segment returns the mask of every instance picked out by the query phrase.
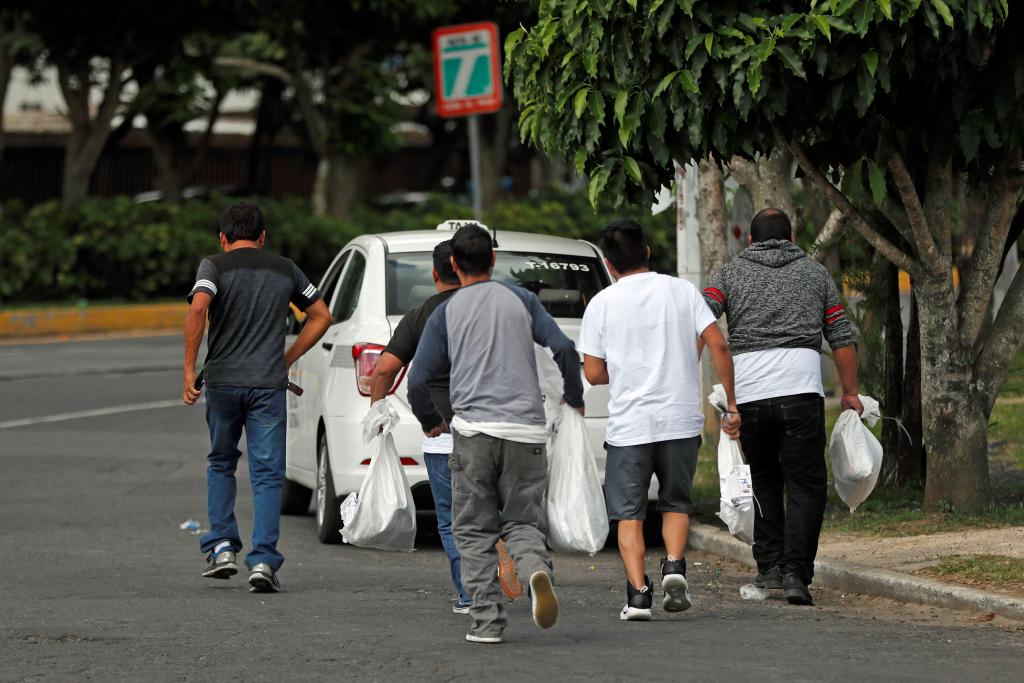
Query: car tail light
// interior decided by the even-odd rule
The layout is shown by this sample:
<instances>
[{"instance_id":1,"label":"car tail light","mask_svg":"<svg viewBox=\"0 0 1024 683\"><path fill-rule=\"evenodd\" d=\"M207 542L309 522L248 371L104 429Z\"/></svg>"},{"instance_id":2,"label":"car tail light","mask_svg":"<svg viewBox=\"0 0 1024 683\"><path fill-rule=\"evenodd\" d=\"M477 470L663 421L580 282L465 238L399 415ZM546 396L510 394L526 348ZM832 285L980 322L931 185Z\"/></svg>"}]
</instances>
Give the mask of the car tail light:
<instances>
[{"instance_id":1,"label":"car tail light","mask_svg":"<svg viewBox=\"0 0 1024 683\"><path fill-rule=\"evenodd\" d=\"M358 343L352 346L352 355L355 366L357 388L361 396L371 396L371 381L375 365L385 347L379 344L365 343ZM394 384L388 392L388 395L395 394L407 370L403 367L396 379Z\"/></svg>"},{"instance_id":2,"label":"car tail light","mask_svg":"<svg viewBox=\"0 0 1024 683\"><path fill-rule=\"evenodd\" d=\"M401 465L406 466L417 466L420 464L414 458L406 456L400 458ZM361 461L360 465L364 466L368 466L372 460L369 457Z\"/></svg>"}]
</instances>

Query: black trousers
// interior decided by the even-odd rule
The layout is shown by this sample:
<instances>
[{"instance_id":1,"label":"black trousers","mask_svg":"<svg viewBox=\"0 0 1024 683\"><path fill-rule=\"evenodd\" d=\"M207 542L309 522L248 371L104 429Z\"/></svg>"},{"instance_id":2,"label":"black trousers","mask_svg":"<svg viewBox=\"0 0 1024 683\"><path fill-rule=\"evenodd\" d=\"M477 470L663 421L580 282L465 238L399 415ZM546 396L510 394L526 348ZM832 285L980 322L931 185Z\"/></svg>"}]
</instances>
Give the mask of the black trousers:
<instances>
[{"instance_id":1,"label":"black trousers","mask_svg":"<svg viewBox=\"0 0 1024 683\"><path fill-rule=\"evenodd\" d=\"M756 499L753 553L760 572L766 572L778 565L784 573L794 572L807 584L811 583L827 494L827 475L824 457L825 440L824 399L816 394L798 394L739 404L741 419L741 444L751 471L753 490Z\"/></svg>"}]
</instances>

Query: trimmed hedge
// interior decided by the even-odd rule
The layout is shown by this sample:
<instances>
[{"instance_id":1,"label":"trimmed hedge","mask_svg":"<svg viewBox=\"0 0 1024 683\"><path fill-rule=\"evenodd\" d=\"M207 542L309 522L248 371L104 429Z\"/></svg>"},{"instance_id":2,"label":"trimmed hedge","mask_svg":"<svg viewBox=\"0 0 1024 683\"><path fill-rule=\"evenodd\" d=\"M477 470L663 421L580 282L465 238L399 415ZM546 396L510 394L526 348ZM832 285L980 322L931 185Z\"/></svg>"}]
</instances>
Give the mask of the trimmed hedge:
<instances>
[{"instance_id":1,"label":"trimmed hedge","mask_svg":"<svg viewBox=\"0 0 1024 683\"><path fill-rule=\"evenodd\" d=\"M92 299L144 300L161 297L181 297L191 287L200 257L218 251L218 218L222 209L237 198L217 197L175 205L160 202L137 204L127 197L91 198L68 210L52 200L27 208L17 201L3 204L0 223L0 303L22 303ZM471 216L470 208L441 197L414 209L382 211L361 207L351 221L312 216L304 198L276 199L257 199L269 227L267 248L292 258L313 280L318 280L342 245L362 233L431 228L445 219ZM542 233L595 240L598 232L613 216L595 214L583 196L548 193L534 199L498 203L484 220L497 229ZM674 211L653 218L646 212L635 212L650 233L656 268L670 271L674 266Z\"/></svg>"}]
</instances>

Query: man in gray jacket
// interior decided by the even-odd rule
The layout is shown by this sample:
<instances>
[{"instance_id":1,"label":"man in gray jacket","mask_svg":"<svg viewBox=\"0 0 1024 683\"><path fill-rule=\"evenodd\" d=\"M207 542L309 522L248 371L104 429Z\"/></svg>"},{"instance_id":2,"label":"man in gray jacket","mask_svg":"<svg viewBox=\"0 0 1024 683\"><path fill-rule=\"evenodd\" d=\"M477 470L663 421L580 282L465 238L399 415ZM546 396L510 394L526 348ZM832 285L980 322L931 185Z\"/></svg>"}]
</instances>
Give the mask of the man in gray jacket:
<instances>
[{"instance_id":1,"label":"man in gray jacket","mask_svg":"<svg viewBox=\"0 0 1024 683\"><path fill-rule=\"evenodd\" d=\"M750 469L759 512L755 517L753 554L758 565L757 586L783 590L790 604L814 604L809 590L826 501L824 399L820 368L822 336L831 346L842 389L841 407L862 412L857 390L856 351L852 329L836 286L829 272L794 244L791 223L783 211L767 208L756 214L751 224L751 246L712 276L703 294L715 316L727 315L730 348L733 354L736 398L741 418L740 441Z\"/></svg>"},{"instance_id":2,"label":"man in gray jacket","mask_svg":"<svg viewBox=\"0 0 1024 683\"><path fill-rule=\"evenodd\" d=\"M452 263L462 287L433 311L421 336L409 374L409 401L426 435L432 438L450 430L455 442L451 456L453 530L462 559L462 582L471 597L473 625L466 638L470 642L499 643L507 621L497 572L496 541L503 538L517 563L520 576L528 576L534 621L541 628L551 628L558 617L558 603L552 587L552 564L545 545L543 500L547 477L545 416L536 368L535 341L551 350L564 378L564 402L583 412L582 383L579 357L574 346L531 292L490 280L495 259L491 234L476 223L461 227L451 239ZM428 384L436 377L450 372L452 419L450 428L432 399Z\"/></svg>"}]
</instances>

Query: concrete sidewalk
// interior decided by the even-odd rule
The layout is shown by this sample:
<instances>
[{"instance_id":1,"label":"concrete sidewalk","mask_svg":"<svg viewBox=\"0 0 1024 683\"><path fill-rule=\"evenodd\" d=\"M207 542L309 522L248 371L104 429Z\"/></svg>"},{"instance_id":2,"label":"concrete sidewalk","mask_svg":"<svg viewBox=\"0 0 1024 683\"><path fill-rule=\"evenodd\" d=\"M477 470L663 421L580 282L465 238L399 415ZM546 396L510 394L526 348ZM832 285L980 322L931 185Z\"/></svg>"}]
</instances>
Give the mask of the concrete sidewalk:
<instances>
[{"instance_id":1,"label":"concrete sidewalk","mask_svg":"<svg viewBox=\"0 0 1024 683\"><path fill-rule=\"evenodd\" d=\"M1024 599L992 592L975 589L886 569L825 557L819 554L815 567L814 585L833 590L888 598L900 601L955 609L988 612L1010 619L1024 621ZM756 567L749 546L733 537L726 531L710 525L695 523L690 526L689 546L727 558L752 568Z\"/></svg>"},{"instance_id":2,"label":"concrete sidewalk","mask_svg":"<svg viewBox=\"0 0 1024 683\"><path fill-rule=\"evenodd\" d=\"M148 330L181 330L188 308L185 302L157 303L28 308L0 311L0 339L26 338L57 335L71 335Z\"/></svg>"}]
</instances>

